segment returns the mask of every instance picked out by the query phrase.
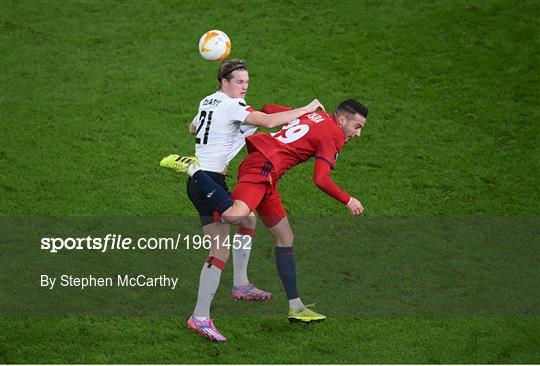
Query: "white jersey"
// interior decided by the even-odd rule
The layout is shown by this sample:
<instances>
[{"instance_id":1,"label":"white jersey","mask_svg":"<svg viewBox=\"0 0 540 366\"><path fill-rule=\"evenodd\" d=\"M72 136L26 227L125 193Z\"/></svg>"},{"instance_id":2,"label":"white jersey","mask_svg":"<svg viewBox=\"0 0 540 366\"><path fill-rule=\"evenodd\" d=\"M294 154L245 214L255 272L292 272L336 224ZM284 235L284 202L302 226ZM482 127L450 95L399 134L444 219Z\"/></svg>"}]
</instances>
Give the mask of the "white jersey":
<instances>
[{"instance_id":1,"label":"white jersey","mask_svg":"<svg viewBox=\"0 0 540 366\"><path fill-rule=\"evenodd\" d=\"M195 140L196 138L196 156L199 160L201 169L203 170L221 173L230 162L244 146L246 137L251 135L255 132L256 128L252 126L241 125L245 119L253 110L242 98L231 98L221 91L217 91L203 99L200 103L198 112L192 122L196 129Z\"/></svg>"}]
</instances>

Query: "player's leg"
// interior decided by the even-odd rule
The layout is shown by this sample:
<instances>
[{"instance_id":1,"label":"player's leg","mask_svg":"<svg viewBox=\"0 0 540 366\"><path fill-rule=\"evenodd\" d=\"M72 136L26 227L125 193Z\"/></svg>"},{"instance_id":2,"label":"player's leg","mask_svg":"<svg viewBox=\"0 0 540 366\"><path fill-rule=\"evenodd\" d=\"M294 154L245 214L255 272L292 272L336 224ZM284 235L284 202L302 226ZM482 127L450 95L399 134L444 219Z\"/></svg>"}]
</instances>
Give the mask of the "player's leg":
<instances>
[{"instance_id":1,"label":"player's leg","mask_svg":"<svg viewBox=\"0 0 540 366\"><path fill-rule=\"evenodd\" d=\"M228 247L223 245L229 233L230 225L225 223L212 223L202 227L203 234L211 237L211 246L209 254L206 258L200 273L199 287L197 301L193 314L197 318L210 317L210 309L211 303L219 285L221 274L227 262L229 255Z\"/></svg>"},{"instance_id":2,"label":"player's leg","mask_svg":"<svg viewBox=\"0 0 540 366\"><path fill-rule=\"evenodd\" d=\"M227 222L233 224L237 224L243 220L252 211L246 203L241 201L233 201L229 196L228 192L218 184L205 172L200 169L197 158L191 157L182 157L178 155L170 155L161 160L160 166L180 172L186 172L192 179L197 188L201 190L212 206L221 216Z\"/></svg>"},{"instance_id":3,"label":"player's leg","mask_svg":"<svg viewBox=\"0 0 540 366\"><path fill-rule=\"evenodd\" d=\"M248 264L250 256L252 243L257 220L254 214L250 213L239 225L232 244L232 249L234 276L234 283L231 296L236 300L255 301L262 301L271 299L271 293L259 289L249 282L247 271Z\"/></svg>"},{"instance_id":4,"label":"player's leg","mask_svg":"<svg viewBox=\"0 0 540 366\"><path fill-rule=\"evenodd\" d=\"M238 226L232 245L232 253L234 269L234 287L249 285L247 270L255 228L257 221L256 216L251 212Z\"/></svg>"},{"instance_id":5,"label":"player's leg","mask_svg":"<svg viewBox=\"0 0 540 366\"><path fill-rule=\"evenodd\" d=\"M233 249L233 265L234 275L233 298L242 300L255 301L269 300L272 295L268 292L257 289L254 285L250 284L247 275L247 268L251 251L252 239L257 221L256 216L252 213L241 221L232 243L230 243ZM207 173L220 187L228 191L224 176L210 173ZM224 256L229 254L227 248L222 246L220 249ZM221 258L217 255L213 255L212 250L210 255L222 260L226 262L226 258ZM197 187L194 178L189 178L193 185ZM213 225L209 225L204 227L214 230ZM213 233L204 233L209 235L213 238ZM252 191L243 186L244 190ZM215 234L222 234L218 232Z\"/></svg>"},{"instance_id":6,"label":"player's leg","mask_svg":"<svg viewBox=\"0 0 540 366\"><path fill-rule=\"evenodd\" d=\"M277 224L268 228L272 232L276 239L276 250L275 248L276 266L277 270L280 277L289 302L289 307L298 309L305 307L299 296L297 285L297 277L295 260L293 250L293 242L294 236L287 217L283 217Z\"/></svg>"},{"instance_id":7,"label":"player's leg","mask_svg":"<svg viewBox=\"0 0 540 366\"><path fill-rule=\"evenodd\" d=\"M212 242L209 255L206 259L200 274L197 301L193 314L188 320L188 326L197 332L202 334L211 340L218 342L225 342L226 338L221 334L215 326L210 316L210 308L212 301L220 282L221 274L225 267L229 254L228 247L223 245L229 233L230 225L225 223L211 223L203 227L203 234L211 236Z\"/></svg>"},{"instance_id":8,"label":"player's leg","mask_svg":"<svg viewBox=\"0 0 540 366\"><path fill-rule=\"evenodd\" d=\"M197 332L202 334L212 340L222 342L226 340L220 333L214 325L210 316L210 309L211 303L219 285L221 274L225 266L229 256L229 251L227 246L222 245L228 236L230 228L229 224L215 221L213 210L206 198L193 182L190 178L187 185L188 196L198 211L200 216L203 234L211 237L211 248L209 254L204 263L200 273L197 301L194 311L188 320L188 326ZM226 188L224 177L216 176L217 181Z\"/></svg>"},{"instance_id":9,"label":"player's leg","mask_svg":"<svg viewBox=\"0 0 540 366\"><path fill-rule=\"evenodd\" d=\"M289 313L288 317L290 321L297 321L308 322L324 320L326 317L307 308L302 302L300 298L297 286L297 276L293 245L294 236L277 191L274 191L272 195L267 196L259 206L258 212L266 225L276 238L276 248L275 253L277 270L280 277L289 302Z\"/></svg>"},{"instance_id":10,"label":"player's leg","mask_svg":"<svg viewBox=\"0 0 540 366\"><path fill-rule=\"evenodd\" d=\"M212 206L221 216L226 222L233 224L237 224L245 218L251 212L246 204L242 202L233 202L228 193L207 175L204 171L197 169L190 175L193 181L206 197ZM191 168L194 165L190 165Z\"/></svg>"}]
</instances>

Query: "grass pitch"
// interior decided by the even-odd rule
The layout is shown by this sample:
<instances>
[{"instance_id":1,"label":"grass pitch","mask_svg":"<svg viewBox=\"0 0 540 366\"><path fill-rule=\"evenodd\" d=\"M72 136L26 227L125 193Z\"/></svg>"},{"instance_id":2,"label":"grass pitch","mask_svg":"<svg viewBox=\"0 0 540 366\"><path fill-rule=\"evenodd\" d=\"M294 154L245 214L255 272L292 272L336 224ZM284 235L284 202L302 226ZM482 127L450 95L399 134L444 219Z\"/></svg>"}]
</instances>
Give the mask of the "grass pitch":
<instances>
[{"instance_id":1,"label":"grass pitch","mask_svg":"<svg viewBox=\"0 0 540 366\"><path fill-rule=\"evenodd\" d=\"M367 217L537 217L539 212L539 117L540 5L535 1L438 1L288 2L42 2L5 0L0 3L1 163L0 198L1 216L195 216L195 212L185 195L185 179L163 171L157 166L161 157L172 152L192 152L193 140L186 132L200 99L214 90L217 65L203 61L196 48L199 37L210 28L222 29L233 39L232 56L245 59L250 67L251 81L247 101L257 108L268 102L300 106L317 96L330 110L344 98L357 97L371 108L363 138L345 147L332 174L337 183L364 203ZM0 321L0 361L10 363L420 363L539 363L538 287L523 285L538 282L538 252L533 241L509 241L503 252L515 266L498 265L477 274L495 281L517 275L524 260L527 277L519 277L530 306L527 312L448 314L438 304L431 315L410 316L407 312L334 316L312 327L291 327L281 315L243 316L214 314L229 342L225 345L214 345L189 333L183 324L185 315L156 317L36 316L5 315ZM346 217L348 211L311 185L311 163L305 163L284 177L279 189L289 216ZM307 242L302 249L304 258L331 245L350 248L346 254L368 266L371 258L393 258L391 250L378 252L375 243L359 253L356 238L344 233L328 243ZM259 264L267 282L278 280L264 251L271 250L272 242L259 240L261 252L250 263L253 274ZM473 258L470 263L490 268L492 257L487 242L485 256L464 257L466 245L454 247L456 258ZM340 267L345 256L329 252L315 266ZM199 270L178 271L194 289ZM382 266L371 273L392 286L392 279ZM217 298L224 302L230 281L228 270ZM329 272L327 283L344 285L346 278ZM436 265L423 286L430 288L438 279ZM229 182L232 187L242 153L231 166ZM538 233L537 221L531 220L526 232ZM317 275L311 267L303 269L305 279ZM302 291L317 295L317 290L300 284ZM394 302L411 300L398 291ZM352 278L364 268L350 267ZM202 260L203 253L191 254L195 261ZM330 291L319 296L340 296ZM440 258L440 269L449 263Z\"/></svg>"},{"instance_id":2,"label":"grass pitch","mask_svg":"<svg viewBox=\"0 0 540 366\"><path fill-rule=\"evenodd\" d=\"M333 318L319 324L290 326L288 322L272 317L250 317L218 318L220 329L229 336L227 344L211 343L196 336L183 326L184 319L174 318L37 318L2 322L3 335L4 362L53 363L186 363L192 364L233 363L393 363L397 361L405 363L481 363L535 363L539 356L535 341L539 320L498 318L444 318L434 319L401 317Z\"/></svg>"}]
</instances>

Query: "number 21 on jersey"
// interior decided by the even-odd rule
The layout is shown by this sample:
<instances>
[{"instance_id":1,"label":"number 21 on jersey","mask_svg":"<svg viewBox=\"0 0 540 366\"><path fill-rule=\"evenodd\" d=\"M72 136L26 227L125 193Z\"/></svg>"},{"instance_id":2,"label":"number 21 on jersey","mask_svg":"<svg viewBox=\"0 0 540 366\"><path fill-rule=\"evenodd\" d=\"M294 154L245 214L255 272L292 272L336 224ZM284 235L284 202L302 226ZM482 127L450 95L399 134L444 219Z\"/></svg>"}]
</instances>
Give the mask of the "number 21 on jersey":
<instances>
[{"instance_id":1,"label":"number 21 on jersey","mask_svg":"<svg viewBox=\"0 0 540 366\"><path fill-rule=\"evenodd\" d=\"M284 126L279 132L274 133L270 134L275 138L283 143L288 144L298 140L306 134L309 130L309 125L304 124L300 124L300 119L295 119Z\"/></svg>"},{"instance_id":2,"label":"number 21 on jersey","mask_svg":"<svg viewBox=\"0 0 540 366\"><path fill-rule=\"evenodd\" d=\"M207 144L212 118L213 111L208 112L204 110L200 112L199 121L199 125L197 129L195 134L196 138L196 144L200 144L202 143L203 145ZM206 124L204 131L203 137L199 136L199 134L203 128L203 126Z\"/></svg>"}]
</instances>

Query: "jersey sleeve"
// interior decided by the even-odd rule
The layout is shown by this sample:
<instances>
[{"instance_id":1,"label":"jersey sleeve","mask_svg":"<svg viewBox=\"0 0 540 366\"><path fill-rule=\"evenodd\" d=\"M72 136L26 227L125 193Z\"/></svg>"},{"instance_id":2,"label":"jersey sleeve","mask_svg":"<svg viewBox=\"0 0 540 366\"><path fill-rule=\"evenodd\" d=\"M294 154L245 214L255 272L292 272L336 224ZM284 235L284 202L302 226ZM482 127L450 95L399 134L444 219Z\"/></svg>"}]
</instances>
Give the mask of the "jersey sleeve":
<instances>
[{"instance_id":1,"label":"jersey sleeve","mask_svg":"<svg viewBox=\"0 0 540 366\"><path fill-rule=\"evenodd\" d=\"M227 105L227 114L229 119L235 121L244 122L247 116L251 113L255 111L251 106L247 105L243 99L234 99Z\"/></svg>"},{"instance_id":2,"label":"jersey sleeve","mask_svg":"<svg viewBox=\"0 0 540 366\"><path fill-rule=\"evenodd\" d=\"M292 110L292 108L291 107L283 106L275 104L265 104L261 110L261 111L267 114L272 114L287 111Z\"/></svg>"},{"instance_id":3,"label":"jersey sleeve","mask_svg":"<svg viewBox=\"0 0 540 366\"><path fill-rule=\"evenodd\" d=\"M318 144L317 149L315 153L315 159L323 161L327 164L333 169L336 167L336 160L339 152L343 146L343 142L342 142L336 137L325 138L324 135Z\"/></svg>"},{"instance_id":4,"label":"jersey sleeve","mask_svg":"<svg viewBox=\"0 0 540 366\"><path fill-rule=\"evenodd\" d=\"M346 205L349 203L351 196L346 192L337 186L332 180L329 175L331 168L331 166L324 161L320 159L315 159L315 166L313 176L313 181L316 186L330 196L342 203Z\"/></svg>"}]
</instances>

